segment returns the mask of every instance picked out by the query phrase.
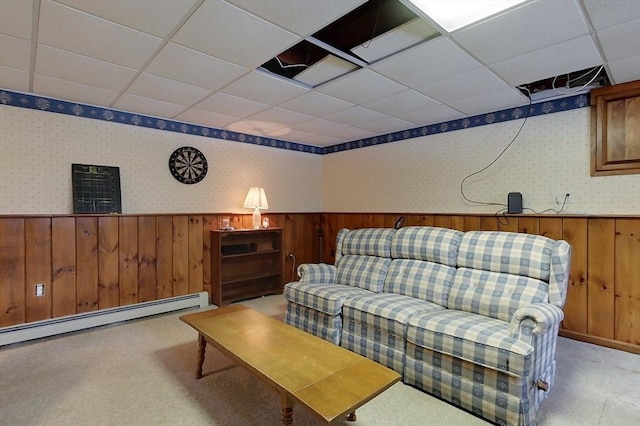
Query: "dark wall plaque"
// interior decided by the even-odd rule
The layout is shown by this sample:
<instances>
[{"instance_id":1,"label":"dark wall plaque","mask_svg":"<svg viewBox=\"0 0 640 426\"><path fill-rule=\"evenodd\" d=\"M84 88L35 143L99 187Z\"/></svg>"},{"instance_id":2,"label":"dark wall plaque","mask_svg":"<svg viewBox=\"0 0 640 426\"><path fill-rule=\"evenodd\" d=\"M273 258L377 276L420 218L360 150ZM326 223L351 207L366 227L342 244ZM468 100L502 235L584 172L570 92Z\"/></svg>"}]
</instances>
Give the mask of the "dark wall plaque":
<instances>
[{"instance_id":1,"label":"dark wall plaque","mask_svg":"<svg viewBox=\"0 0 640 426\"><path fill-rule=\"evenodd\" d=\"M105 214L116 213L122 213L119 167L77 164L72 164L73 197L74 203L74 213L78 214L85 213L101 213Z\"/></svg>"}]
</instances>

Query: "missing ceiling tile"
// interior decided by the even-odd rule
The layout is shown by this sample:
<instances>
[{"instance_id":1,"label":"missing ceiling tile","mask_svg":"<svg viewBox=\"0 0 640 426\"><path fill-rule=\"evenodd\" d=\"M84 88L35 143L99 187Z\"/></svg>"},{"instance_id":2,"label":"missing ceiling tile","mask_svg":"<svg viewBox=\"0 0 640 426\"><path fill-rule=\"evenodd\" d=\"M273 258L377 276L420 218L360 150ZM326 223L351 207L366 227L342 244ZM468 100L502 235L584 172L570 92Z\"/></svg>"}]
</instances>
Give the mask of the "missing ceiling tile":
<instances>
[{"instance_id":1,"label":"missing ceiling tile","mask_svg":"<svg viewBox=\"0 0 640 426\"><path fill-rule=\"evenodd\" d=\"M538 100L558 96L565 96L572 93L576 93L590 90L596 87L602 87L612 85L610 81L604 66L596 66L594 67L563 74L556 76L517 86L517 87L525 96L530 96L532 100Z\"/></svg>"}]
</instances>

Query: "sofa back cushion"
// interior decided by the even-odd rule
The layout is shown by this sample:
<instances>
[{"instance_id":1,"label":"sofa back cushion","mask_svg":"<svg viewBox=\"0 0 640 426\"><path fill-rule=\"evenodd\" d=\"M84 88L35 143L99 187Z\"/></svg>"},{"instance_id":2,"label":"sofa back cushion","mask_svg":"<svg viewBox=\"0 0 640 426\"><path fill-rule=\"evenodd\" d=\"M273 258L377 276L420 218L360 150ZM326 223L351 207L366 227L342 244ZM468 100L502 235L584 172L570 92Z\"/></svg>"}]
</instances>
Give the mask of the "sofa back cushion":
<instances>
[{"instance_id":1,"label":"sofa back cushion","mask_svg":"<svg viewBox=\"0 0 640 426\"><path fill-rule=\"evenodd\" d=\"M519 233L492 231L471 231L465 233L460 242L457 261L458 267L463 267L486 271L499 272L533 278L548 282L550 275L552 255L555 241L546 237Z\"/></svg>"},{"instance_id":2,"label":"sofa back cushion","mask_svg":"<svg viewBox=\"0 0 640 426\"><path fill-rule=\"evenodd\" d=\"M442 306L447 306L448 295L453 282L455 271L453 267L433 262L409 259L393 259L386 277L384 285L384 292L405 295L435 303Z\"/></svg>"},{"instance_id":3,"label":"sofa back cushion","mask_svg":"<svg viewBox=\"0 0 640 426\"><path fill-rule=\"evenodd\" d=\"M391 244L395 229L365 228L343 233L339 249L341 256L337 263L337 273L336 280L338 284L343 284L366 289L375 292L382 291L385 278L391 262L390 254Z\"/></svg>"},{"instance_id":4,"label":"sofa back cushion","mask_svg":"<svg viewBox=\"0 0 640 426\"><path fill-rule=\"evenodd\" d=\"M448 297L448 308L479 314L509 322L513 314L518 308L534 303L548 303L548 287L547 283L534 278L498 272L466 268L457 268L454 281Z\"/></svg>"},{"instance_id":5,"label":"sofa back cushion","mask_svg":"<svg viewBox=\"0 0 640 426\"><path fill-rule=\"evenodd\" d=\"M373 256L357 255L343 255L337 267L337 272L336 281L337 283L366 289L376 293L382 291L387 273L391 262L391 258L385 258Z\"/></svg>"},{"instance_id":6,"label":"sofa back cushion","mask_svg":"<svg viewBox=\"0 0 640 426\"><path fill-rule=\"evenodd\" d=\"M464 233L456 230L436 227L418 226L410 226L399 229L393 236L391 247L391 257L395 259L411 259L428 261L450 266L456 266L459 245Z\"/></svg>"}]
</instances>

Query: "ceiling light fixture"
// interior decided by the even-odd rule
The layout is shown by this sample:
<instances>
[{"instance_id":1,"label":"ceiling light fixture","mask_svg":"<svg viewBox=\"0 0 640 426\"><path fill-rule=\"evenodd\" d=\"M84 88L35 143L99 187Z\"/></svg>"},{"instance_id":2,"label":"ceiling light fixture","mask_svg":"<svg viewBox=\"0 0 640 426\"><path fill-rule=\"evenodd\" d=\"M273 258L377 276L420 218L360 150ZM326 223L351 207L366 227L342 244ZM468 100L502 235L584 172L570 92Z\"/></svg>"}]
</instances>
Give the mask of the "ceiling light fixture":
<instances>
[{"instance_id":1,"label":"ceiling light fixture","mask_svg":"<svg viewBox=\"0 0 640 426\"><path fill-rule=\"evenodd\" d=\"M448 0L405 0L413 5L445 29L450 32L512 7L526 0L458 0L454 1Z\"/></svg>"}]
</instances>

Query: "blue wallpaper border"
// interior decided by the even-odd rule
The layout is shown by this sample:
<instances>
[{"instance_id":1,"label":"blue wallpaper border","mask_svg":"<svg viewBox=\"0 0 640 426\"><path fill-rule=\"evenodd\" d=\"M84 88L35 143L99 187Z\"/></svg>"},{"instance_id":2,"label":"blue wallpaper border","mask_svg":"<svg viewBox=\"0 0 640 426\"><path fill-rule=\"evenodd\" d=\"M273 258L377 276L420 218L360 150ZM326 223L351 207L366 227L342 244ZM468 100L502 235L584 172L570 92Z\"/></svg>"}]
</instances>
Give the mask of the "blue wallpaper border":
<instances>
[{"instance_id":1,"label":"blue wallpaper border","mask_svg":"<svg viewBox=\"0 0 640 426\"><path fill-rule=\"evenodd\" d=\"M0 89L0 104L114 122L123 124L225 140L321 155L395 142L414 138L498 123L525 118L529 107L529 117L567 111L590 106L589 93L581 94L532 104L425 126L413 128L325 147L316 146L247 134L160 118L89 105L7 90Z\"/></svg>"}]
</instances>

